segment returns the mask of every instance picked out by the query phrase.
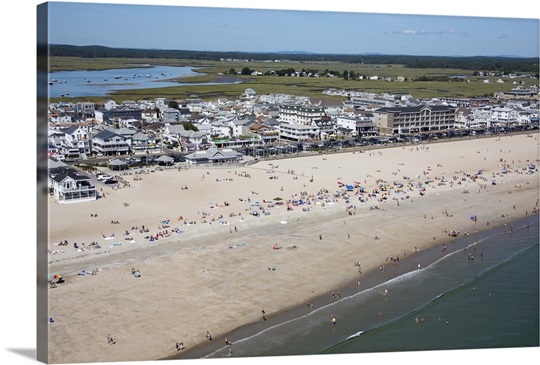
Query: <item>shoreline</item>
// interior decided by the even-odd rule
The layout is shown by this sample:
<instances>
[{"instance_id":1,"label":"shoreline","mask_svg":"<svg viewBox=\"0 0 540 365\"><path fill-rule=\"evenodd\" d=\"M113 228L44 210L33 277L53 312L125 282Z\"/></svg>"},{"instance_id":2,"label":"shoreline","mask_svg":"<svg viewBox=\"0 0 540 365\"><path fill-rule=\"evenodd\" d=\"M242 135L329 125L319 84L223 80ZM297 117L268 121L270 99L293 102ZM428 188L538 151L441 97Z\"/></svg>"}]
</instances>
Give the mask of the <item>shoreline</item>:
<instances>
[{"instance_id":1,"label":"shoreline","mask_svg":"<svg viewBox=\"0 0 540 365\"><path fill-rule=\"evenodd\" d=\"M472 236L454 238L444 242L447 249L445 255L441 251L441 247L437 245L417 252L402 259L397 263L392 263L392 274L383 277L379 269L372 269L360 275L361 281L361 288L357 288L355 279L346 284L337 290L342 294L340 300L377 286L418 269L418 263L423 268L431 265L446 255L459 251L470 245L500 233L502 227L493 227L479 231L477 235ZM225 339L240 340L256 334L266 329L299 317L314 309L306 309L306 305L296 305L268 316L266 321L259 321L245 324L220 337L214 337L212 342L202 342L177 354L160 358L155 360L201 359L217 350L225 347L223 344ZM331 299L328 295L320 295L309 300L318 308L333 303L337 299ZM516 227L523 228L532 218L528 215L524 215L507 223ZM531 226L538 230L538 217ZM532 214L533 219L539 214Z\"/></svg>"},{"instance_id":2,"label":"shoreline","mask_svg":"<svg viewBox=\"0 0 540 365\"><path fill-rule=\"evenodd\" d=\"M208 329L215 339L211 344L221 345L220 340L234 331L244 331L244 324L260 325L262 307L267 313L267 325L297 311L305 311L304 298L318 306L330 299L332 290L347 295L359 274L353 263L362 262L361 289L368 285L368 273L376 276L379 265L388 265L388 275L396 265L384 258L400 256L399 273L406 268L411 257L423 257L431 249L436 253L442 243L453 241L446 232L453 230L470 231L470 237L515 221L538 205L538 171L528 172L528 161L538 162L538 141L524 136L500 138L389 148L358 153L328 154L259 162L255 165L156 171L152 174L123 176L133 185L119 190L105 189L106 197L87 204L73 205L52 204L50 250L62 238L88 243L101 233L116 233L117 240L124 240L122 232L131 226L145 224L154 235L164 219L171 220L169 229L180 228L184 233L153 242L144 239L145 233L135 233L132 244L125 241L119 247L97 237L103 249L76 253L70 246L57 256L49 255L49 272L62 274L68 282L50 291L49 312L55 319L54 325L49 326L52 362L147 360L186 356L200 346L207 346L204 335ZM368 192L380 187L381 181L389 181L389 191L370 196L366 193L343 197L344 190L335 184L340 180L347 182L361 180ZM270 207L271 200L278 195L287 200L305 198L312 204ZM118 343L112 347L101 347L103 331L112 333ZM99 268L97 276L78 276L77 271ZM197 223L184 227L176 217L180 214ZM254 217L249 214L254 206L271 214ZM173 344L182 341L188 350L177 355ZM133 267L140 269L143 276L135 280L128 272ZM92 344L88 349L72 351L80 341ZM501 160L508 160L512 173L500 173L506 164ZM487 170L476 179L472 174L482 168ZM429 177L423 197L419 187ZM83 311L71 311L72 306L85 307ZM472 215L478 215L478 223L468 219ZM98 213L100 218L89 218L91 213ZM492 178L498 180L496 185L489 184ZM179 188L189 184L188 192ZM119 218L121 225L110 224ZM219 224L221 215L227 224ZM401 189L395 182L405 182Z\"/></svg>"}]
</instances>

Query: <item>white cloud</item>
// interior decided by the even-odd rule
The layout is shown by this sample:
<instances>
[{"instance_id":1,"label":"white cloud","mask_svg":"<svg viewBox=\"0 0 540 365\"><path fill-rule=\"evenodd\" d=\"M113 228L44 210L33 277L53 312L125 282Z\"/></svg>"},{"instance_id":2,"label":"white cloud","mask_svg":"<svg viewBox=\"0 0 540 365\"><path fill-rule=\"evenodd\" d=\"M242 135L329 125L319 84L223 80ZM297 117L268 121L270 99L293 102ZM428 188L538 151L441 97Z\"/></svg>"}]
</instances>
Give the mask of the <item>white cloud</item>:
<instances>
[{"instance_id":1,"label":"white cloud","mask_svg":"<svg viewBox=\"0 0 540 365\"><path fill-rule=\"evenodd\" d=\"M421 36L427 36L431 35L442 36L452 36L457 35L462 36L466 36L466 33L460 32L453 29L445 30L417 30L406 29L402 30L391 30L384 33L390 35L398 35Z\"/></svg>"}]
</instances>

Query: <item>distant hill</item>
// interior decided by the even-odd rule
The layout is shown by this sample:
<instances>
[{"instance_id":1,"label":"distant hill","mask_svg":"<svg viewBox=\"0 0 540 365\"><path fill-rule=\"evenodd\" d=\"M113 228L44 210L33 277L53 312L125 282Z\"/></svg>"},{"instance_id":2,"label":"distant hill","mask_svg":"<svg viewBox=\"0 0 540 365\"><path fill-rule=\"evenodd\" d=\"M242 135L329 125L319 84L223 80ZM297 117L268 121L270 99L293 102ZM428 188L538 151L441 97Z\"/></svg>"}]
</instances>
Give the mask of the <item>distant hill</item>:
<instances>
[{"instance_id":1,"label":"distant hill","mask_svg":"<svg viewBox=\"0 0 540 365\"><path fill-rule=\"evenodd\" d=\"M399 64L412 68L445 68L471 70L493 71L510 73L515 72L523 72L538 75L539 65L539 58L497 57L486 57L482 56L470 57L421 56L405 55L365 54L323 54L300 51L285 51L270 53L229 52L179 50L144 49L124 48L114 48L96 45L82 46L51 44L48 51L50 56L63 56L92 58L97 57L104 58L108 57L115 58L145 58L150 59L154 58L165 59L169 58L207 60L219 60L224 58L258 60L279 59L285 59L293 61L332 61L350 63L381 64Z\"/></svg>"},{"instance_id":2,"label":"distant hill","mask_svg":"<svg viewBox=\"0 0 540 365\"><path fill-rule=\"evenodd\" d=\"M302 51L278 51L280 52L276 52L276 54L285 55L290 55L288 54L297 55L313 55L317 53Z\"/></svg>"}]
</instances>

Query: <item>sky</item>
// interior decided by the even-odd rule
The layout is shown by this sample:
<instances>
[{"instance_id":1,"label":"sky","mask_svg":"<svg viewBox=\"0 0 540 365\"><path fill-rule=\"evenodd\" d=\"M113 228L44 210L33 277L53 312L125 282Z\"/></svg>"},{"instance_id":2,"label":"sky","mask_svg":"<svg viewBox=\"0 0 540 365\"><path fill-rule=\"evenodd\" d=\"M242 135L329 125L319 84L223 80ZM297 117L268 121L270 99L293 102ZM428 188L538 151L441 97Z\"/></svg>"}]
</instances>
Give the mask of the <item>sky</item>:
<instances>
[{"instance_id":1,"label":"sky","mask_svg":"<svg viewBox=\"0 0 540 365\"><path fill-rule=\"evenodd\" d=\"M496 56L539 57L539 17L526 18L481 16L474 14L461 16L438 15L435 8L433 15L393 14L386 10L387 14L339 8L333 11L313 10L313 6L300 6L298 11L278 7L253 9L249 3L243 8L223 8L220 4L196 7L181 1L177 1L156 5L143 5L132 2L98 3L66 2L49 2L49 44L98 45L121 48L168 49L181 50L263 52L298 51L319 53L358 54L372 53L438 56Z\"/></svg>"}]
</instances>

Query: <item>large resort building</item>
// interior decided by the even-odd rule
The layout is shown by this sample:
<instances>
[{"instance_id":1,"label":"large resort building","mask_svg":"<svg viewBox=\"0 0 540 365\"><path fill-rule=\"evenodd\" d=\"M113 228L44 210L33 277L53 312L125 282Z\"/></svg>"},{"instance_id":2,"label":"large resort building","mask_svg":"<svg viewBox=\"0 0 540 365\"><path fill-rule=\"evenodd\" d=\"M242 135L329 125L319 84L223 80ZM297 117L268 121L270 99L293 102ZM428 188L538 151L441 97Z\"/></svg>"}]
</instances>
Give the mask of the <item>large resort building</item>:
<instances>
[{"instance_id":1,"label":"large resort building","mask_svg":"<svg viewBox=\"0 0 540 365\"><path fill-rule=\"evenodd\" d=\"M453 129L456 123L456 108L451 106L433 105L435 106L425 105L409 107L387 107L378 109L373 112L374 117L373 121L375 126L380 129L380 134L389 135L416 133Z\"/></svg>"}]
</instances>

